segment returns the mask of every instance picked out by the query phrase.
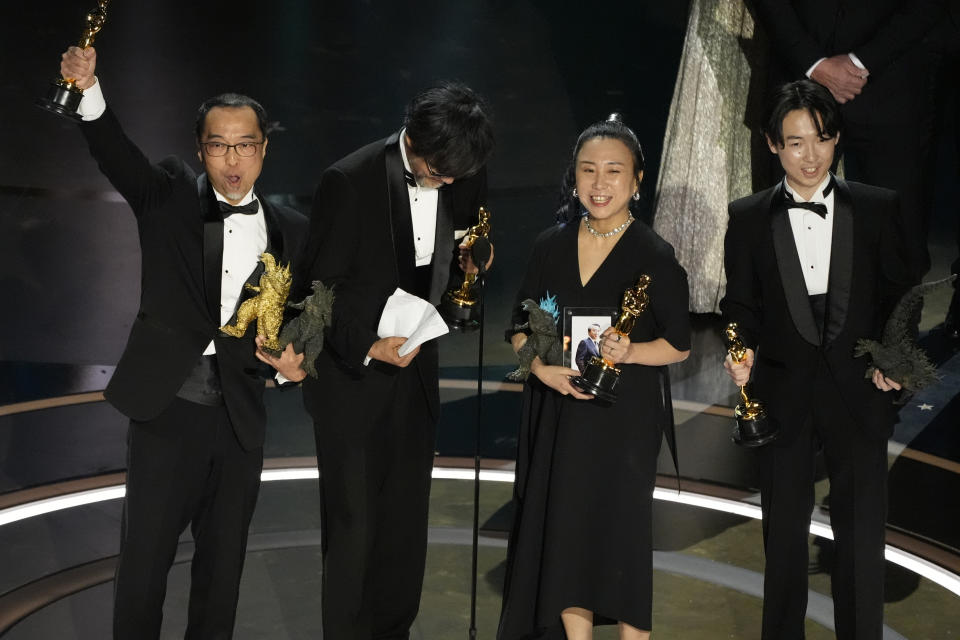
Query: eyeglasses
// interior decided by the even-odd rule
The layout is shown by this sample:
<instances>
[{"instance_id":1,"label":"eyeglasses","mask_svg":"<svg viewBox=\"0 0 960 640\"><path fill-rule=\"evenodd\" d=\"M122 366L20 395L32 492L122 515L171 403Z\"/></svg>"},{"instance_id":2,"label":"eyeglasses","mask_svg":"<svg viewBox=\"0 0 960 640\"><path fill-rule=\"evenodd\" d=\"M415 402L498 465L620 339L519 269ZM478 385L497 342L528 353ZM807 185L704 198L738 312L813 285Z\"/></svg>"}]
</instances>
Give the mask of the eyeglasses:
<instances>
[{"instance_id":1,"label":"eyeglasses","mask_svg":"<svg viewBox=\"0 0 960 640\"><path fill-rule=\"evenodd\" d=\"M433 170L429 163L424 158L424 163L427 169L429 177L436 180L442 181L448 179L452 179L455 177L439 173Z\"/></svg>"},{"instance_id":2,"label":"eyeglasses","mask_svg":"<svg viewBox=\"0 0 960 640\"><path fill-rule=\"evenodd\" d=\"M227 154L230 148L234 149L238 156L245 157L249 157L254 156L257 152L259 145L263 144L263 140L258 142L243 142L231 145L220 142L204 142L200 143L207 155L213 157L221 157Z\"/></svg>"}]
</instances>

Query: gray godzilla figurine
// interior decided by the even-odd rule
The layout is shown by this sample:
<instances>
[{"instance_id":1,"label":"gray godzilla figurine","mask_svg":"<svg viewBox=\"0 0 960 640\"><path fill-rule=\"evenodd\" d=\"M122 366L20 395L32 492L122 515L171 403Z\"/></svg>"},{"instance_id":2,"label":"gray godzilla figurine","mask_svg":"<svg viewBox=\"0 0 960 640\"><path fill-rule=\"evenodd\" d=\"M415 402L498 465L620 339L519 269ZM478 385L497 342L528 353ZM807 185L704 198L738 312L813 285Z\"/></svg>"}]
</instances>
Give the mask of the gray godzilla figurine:
<instances>
[{"instance_id":1,"label":"gray godzilla figurine","mask_svg":"<svg viewBox=\"0 0 960 640\"><path fill-rule=\"evenodd\" d=\"M311 284L312 293L299 303L287 303L288 308L302 310L301 314L286 324L281 331L279 337L281 349L292 342L296 353L304 353L303 369L314 378L318 377L314 364L317 357L323 348L325 328L330 325L334 296L332 288L328 288L320 280L314 280Z\"/></svg>"},{"instance_id":2,"label":"gray godzilla figurine","mask_svg":"<svg viewBox=\"0 0 960 640\"><path fill-rule=\"evenodd\" d=\"M912 329L915 317L919 312L924 296L937 289L949 286L957 276L953 275L941 280L916 285L902 297L891 314L883 330L881 341L859 339L853 354L857 357L870 354L873 365L866 370L865 378L871 378L876 368L882 370L885 376L900 383L903 388L914 393L938 379L936 368L924 352L915 342Z\"/></svg>"},{"instance_id":3,"label":"gray godzilla figurine","mask_svg":"<svg viewBox=\"0 0 960 640\"><path fill-rule=\"evenodd\" d=\"M521 304L521 308L528 313L528 321L513 328L517 332L530 330L527 340L517 353L519 360L519 368L507 374L506 378L511 381L520 382L525 381L529 375L532 362L537 355L545 364L556 365L561 364L562 356L562 344L558 334L555 316L549 311L543 309L531 299L526 299Z\"/></svg>"}]
</instances>

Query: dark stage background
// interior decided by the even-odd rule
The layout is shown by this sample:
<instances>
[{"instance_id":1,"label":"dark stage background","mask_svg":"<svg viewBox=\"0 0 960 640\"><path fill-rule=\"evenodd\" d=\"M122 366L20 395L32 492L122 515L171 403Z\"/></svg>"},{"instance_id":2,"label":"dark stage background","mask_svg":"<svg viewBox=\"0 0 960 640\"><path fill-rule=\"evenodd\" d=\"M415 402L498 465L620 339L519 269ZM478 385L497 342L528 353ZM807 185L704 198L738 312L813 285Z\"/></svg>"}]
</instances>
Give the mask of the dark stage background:
<instances>
[{"instance_id":1,"label":"dark stage background","mask_svg":"<svg viewBox=\"0 0 960 640\"><path fill-rule=\"evenodd\" d=\"M196 106L206 97L225 91L240 91L258 98L284 129L273 135L259 189L293 198L305 212L322 168L349 151L399 128L405 103L416 91L441 79L460 79L489 98L496 121L498 146L490 167L491 200L524 198L526 207L509 211L493 208L493 222L500 274L522 270L525 252L508 250L515 236L519 249L551 221L555 192L577 131L617 109L638 133L650 161L645 182L646 196L652 196L663 132L681 47L687 5L682 2L627 3L598 20L579 3L504 1L468 2L169 2L120 0L109 5L107 22L97 38L98 74L107 98L133 140L155 161L168 154L195 157L192 129ZM0 169L2 282L12 314L5 314L0 360L108 364L117 360L136 307L138 292L136 236L132 217L94 165L75 127L31 106L57 74L60 53L80 36L89 0L55 0L8 6L1 58L7 71L0 83L3 135Z\"/></svg>"}]
</instances>

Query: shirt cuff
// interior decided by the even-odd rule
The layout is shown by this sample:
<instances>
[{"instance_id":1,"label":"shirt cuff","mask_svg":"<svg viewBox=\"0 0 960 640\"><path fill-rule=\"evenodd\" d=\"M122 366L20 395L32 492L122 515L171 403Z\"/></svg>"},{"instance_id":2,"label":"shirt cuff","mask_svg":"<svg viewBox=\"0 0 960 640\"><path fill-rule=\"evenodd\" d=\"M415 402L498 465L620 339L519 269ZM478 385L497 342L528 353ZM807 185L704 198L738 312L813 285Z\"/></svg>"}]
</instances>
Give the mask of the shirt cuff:
<instances>
[{"instance_id":1,"label":"shirt cuff","mask_svg":"<svg viewBox=\"0 0 960 640\"><path fill-rule=\"evenodd\" d=\"M865 66L861 61L856 55L855 53L851 52L847 54L852 63L860 69L863 70L868 70Z\"/></svg>"},{"instance_id":2,"label":"shirt cuff","mask_svg":"<svg viewBox=\"0 0 960 640\"><path fill-rule=\"evenodd\" d=\"M81 115L83 121L91 121L99 119L105 111L106 105L99 80L95 77L95 83L90 87L83 91L83 96L76 111Z\"/></svg>"},{"instance_id":3,"label":"shirt cuff","mask_svg":"<svg viewBox=\"0 0 960 640\"><path fill-rule=\"evenodd\" d=\"M368 365L372 359L370 356L366 356L363 363L364 366L368 366Z\"/></svg>"},{"instance_id":4,"label":"shirt cuff","mask_svg":"<svg viewBox=\"0 0 960 640\"><path fill-rule=\"evenodd\" d=\"M275 375L275 380L279 386L287 383L291 381L284 376L279 372L278 371Z\"/></svg>"},{"instance_id":5,"label":"shirt cuff","mask_svg":"<svg viewBox=\"0 0 960 640\"><path fill-rule=\"evenodd\" d=\"M806 72L805 74L807 78L810 78L815 69L822 61L826 59L826 57L822 57L813 63Z\"/></svg>"}]
</instances>

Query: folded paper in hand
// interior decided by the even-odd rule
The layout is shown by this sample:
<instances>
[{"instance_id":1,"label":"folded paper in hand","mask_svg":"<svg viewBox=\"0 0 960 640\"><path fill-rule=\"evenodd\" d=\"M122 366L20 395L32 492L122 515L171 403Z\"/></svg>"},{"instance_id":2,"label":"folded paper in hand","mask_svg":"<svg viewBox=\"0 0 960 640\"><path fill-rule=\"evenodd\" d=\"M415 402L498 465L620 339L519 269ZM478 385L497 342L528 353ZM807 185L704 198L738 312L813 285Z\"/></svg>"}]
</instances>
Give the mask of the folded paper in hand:
<instances>
[{"instance_id":1,"label":"folded paper in hand","mask_svg":"<svg viewBox=\"0 0 960 640\"><path fill-rule=\"evenodd\" d=\"M398 349L398 353L402 358L424 342L449 332L448 326L432 304L397 287L397 289L387 300L378 325L378 336L382 338L394 336L406 337L407 341Z\"/></svg>"}]
</instances>

